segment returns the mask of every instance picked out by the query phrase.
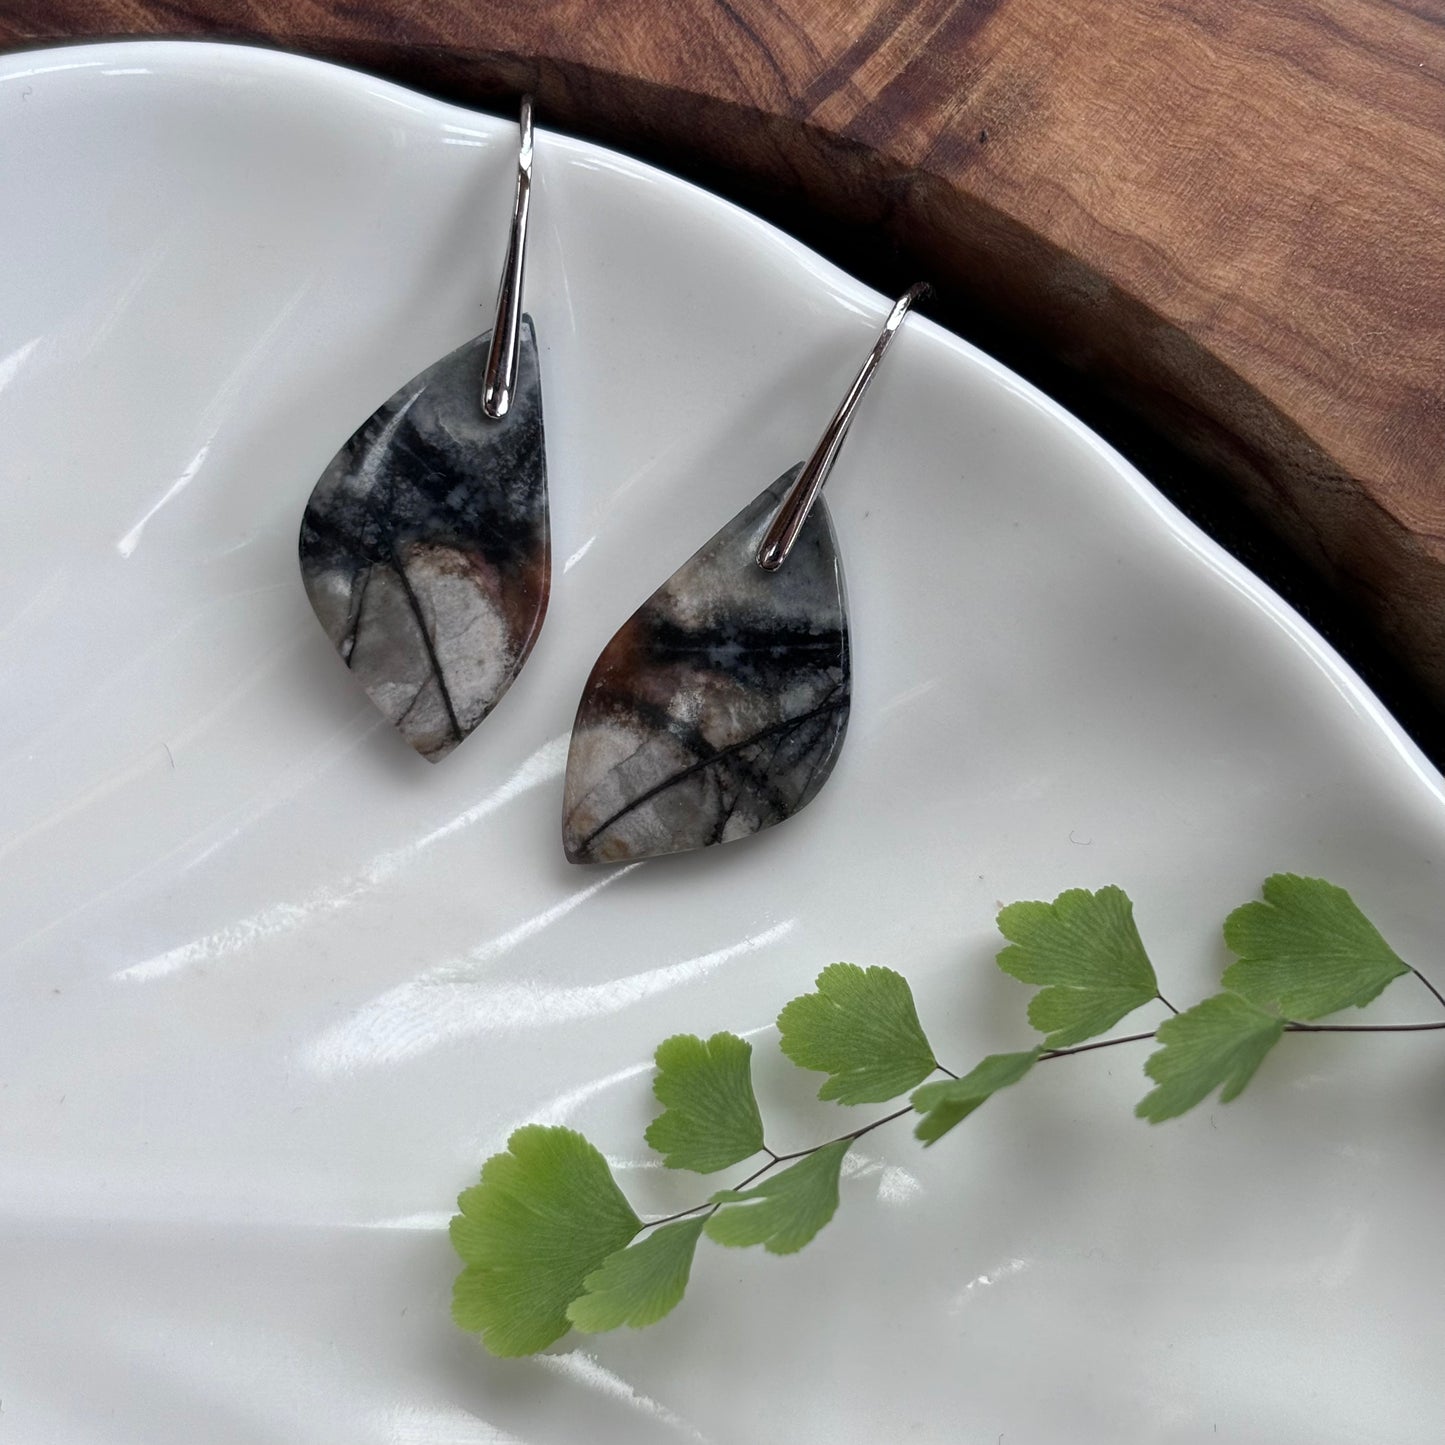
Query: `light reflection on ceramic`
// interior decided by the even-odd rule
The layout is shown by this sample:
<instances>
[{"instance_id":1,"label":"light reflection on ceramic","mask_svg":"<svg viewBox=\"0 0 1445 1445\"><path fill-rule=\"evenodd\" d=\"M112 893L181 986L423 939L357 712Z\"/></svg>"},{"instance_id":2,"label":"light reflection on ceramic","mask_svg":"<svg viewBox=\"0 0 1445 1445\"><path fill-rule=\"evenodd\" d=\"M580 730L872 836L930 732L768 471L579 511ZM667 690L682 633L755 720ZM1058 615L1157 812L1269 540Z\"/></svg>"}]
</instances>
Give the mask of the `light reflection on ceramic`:
<instances>
[{"instance_id":1,"label":"light reflection on ceramic","mask_svg":"<svg viewBox=\"0 0 1445 1445\"><path fill-rule=\"evenodd\" d=\"M420 855L446 839L469 828L524 793L562 775L568 741L564 735L547 742L481 800L403 846L379 854L359 872L330 883L306 899L281 901L208 935L189 940L158 955L129 964L115 973L114 979L141 982L165 976L180 969L242 953L264 939L300 928L328 913L344 910L373 894L375 890L418 862Z\"/></svg>"},{"instance_id":2,"label":"light reflection on ceramic","mask_svg":"<svg viewBox=\"0 0 1445 1445\"><path fill-rule=\"evenodd\" d=\"M508 194L516 127L281 54L149 44L0 59L0 359L21 353L0 389L0 466L12 543L0 584L0 996L7 1037L0 1065L0 1332L6 1441L519 1441L531 1445L784 1440L964 1442L1307 1445L1445 1439L1436 1370L1420 1349L1438 1320L1439 1052L1424 1039L1307 1040L1273 1055L1245 1099L1153 1131L1128 1116L1144 1084L1122 1050L1042 1071L930 1152L880 1129L819 1241L792 1261L701 1251L689 1297L663 1330L590 1339L562 1364L487 1361L446 1319L453 1259L439 1224L484 1154L533 1117L588 1131L646 1212L692 1203L698 1181L647 1164L648 1057L670 1032L731 1028L753 1039L771 1139L791 1147L837 1132L840 1113L769 1056L775 1010L837 957L903 968L948 1063L1023 1044L1022 991L991 967L995 903L1114 881L1130 889L1169 995L1202 996L1218 976L1218 921L1281 866L1346 881L1408 959L1440 960L1441 782L1319 640L1081 427L1004 370L922 320L906 327L827 492L847 558L855 655L850 739L825 790L795 818L738 848L647 863L595 892L556 846L565 738L587 668L644 591L738 511L740 479L777 476L833 404L885 303L746 215L656 172L551 135L527 277L546 375L556 557L570 559L537 649L484 735L437 770L419 769L359 692L344 688L294 572L295 508L359 414L483 325L502 257L477 198ZM424 996L412 1049L367 1054L395 1000ZM310 1068L326 1040L359 1045L337 1068ZM1379 1016L1419 1016L1403 988L1374 1005Z\"/></svg>"},{"instance_id":3,"label":"light reflection on ceramic","mask_svg":"<svg viewBox=\"0 0 1445 1445\"><path fill-rule=\"evenodd\" d=\"M445 963L375 999L355 1017L319 1039L305 1053L303 1065L321 1074L345 1073L392 1064L462 1038L552 1027L560 1023L620 1013L649 997L683 986L747 953L770 948L794 930L790 919L720 949L661 967L591 985L554 988L532 979L519 984L492 980L492 962L586 902L612 881L609 874L564 900L552 912L527 921L467 959Z\"/></svg>"}]
</instances>

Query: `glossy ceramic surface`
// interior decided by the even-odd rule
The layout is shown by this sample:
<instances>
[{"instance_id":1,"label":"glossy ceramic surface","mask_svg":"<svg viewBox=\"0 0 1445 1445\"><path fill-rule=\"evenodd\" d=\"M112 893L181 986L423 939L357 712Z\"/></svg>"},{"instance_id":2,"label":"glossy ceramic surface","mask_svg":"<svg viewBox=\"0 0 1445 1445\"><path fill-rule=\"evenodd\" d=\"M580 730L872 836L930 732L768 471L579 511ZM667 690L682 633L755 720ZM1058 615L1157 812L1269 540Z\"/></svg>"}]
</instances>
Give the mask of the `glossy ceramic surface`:
<instances>
[{"instance_id":1,"label":"glossy ceramic surface","mask_svg":"<svg viewBox=\"0 0 1445 1445\"><path fill-rule=\"evenodd\" d=\"M9 534L0 585L0 1019L0 1421L6 1442L408 1442L1050 1442L1401 1442L1445 1439L1439 1356L1441 1056L1433 1036L1285 1041L1242 1100L1154 1130L1131 1118L1143 1057L1117 1049L1041 1072L928 1152L884 1129L853 1152L838 1219L796 1259L702 1249L686 1302L662 1329L570 1342L537 1361L493 1362L448 1322L452 1200L518 1122L568 1121L600 1143L639 1209L692 1203L699 1181L662 1173L642 1145L652 1045L676 1030L749 1032L772 1137L802 1144L837 1131L837 1114L768 1049L776 1009L835 958L903 968L939 1051L956 1066L1025 1042L1024 991L991 967L997 903L1115 881L1130 891L1166 991L1177 1001L1212 990L1223 960L1217 924L1277 868L1324 874L1350 887L1404 957L1442 974L1442 782L1313 633L1058 407L926 320L907 323L827 493L849 577L854 672L850 739L826 790L795 819L742 845L594 873L569 866L558 842L566 732L592 660L652 588L814 440L887 304L756 220L640 164L541 132L527 285L546 377L555 582L548 625L502 709L440 770L408 751L336 663L296 576L295 529L312 484L361 416L483 326L498 272L516 129L334 68L238 48L147 44L11 55L0 66L0 472ZM1407 979L1372 1008L1379 1018L1427 1017L1431 1000Z\"/></svg>"}]
</instances>

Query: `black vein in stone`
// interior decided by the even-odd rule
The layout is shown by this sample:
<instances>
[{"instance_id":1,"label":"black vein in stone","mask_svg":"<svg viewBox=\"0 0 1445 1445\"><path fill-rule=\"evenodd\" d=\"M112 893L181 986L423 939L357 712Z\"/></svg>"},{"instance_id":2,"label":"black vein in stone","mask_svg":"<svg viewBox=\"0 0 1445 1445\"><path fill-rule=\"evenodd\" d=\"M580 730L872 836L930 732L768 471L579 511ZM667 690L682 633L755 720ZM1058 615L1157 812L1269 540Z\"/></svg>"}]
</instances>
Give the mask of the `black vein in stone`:
<instances>
[{"instance_id":1,"label":"black vein in stone","mask_svg":"<svg viewBox=\"0 0 1445 1445\"><path fill-rule=\"evenodd\" d=\"M643 730L651 729L666 734L698 761L713 761L719 752L695 724L670 712L667 708L631 694L610 689L598 692L596 706L601 710L610 710L627 714L641 724ZM655 740L645 735L635 748L611 767L610 771L615 773L642 753Z\"/></svg>"},{"instance_id":2,"label":"black vein in stone","mask_svg":"<svg viewBox=\"0 0 1445 1445\"><path fill-rule=\"evenodd\" d=\"M612 709L628 713L644 726L667 734L697 760L685 772L671 775L671 780L677 780L713 763L726 760L726 754L748 748L754 740L744 740L720 751L703 734L696 724L676 716L663 707L632 695L611 690L597 693L598 710ZM778 739L764 775L750 779L746 788L738 783L728 816L734 812L743 792L748 791L761 803L765 803L781 821L793 811L789 801L771 780L770 771L777 754L786 741L788 724L795 721L799 728L817 712L801 714L794 719L785 719L755 735L760 740L779 728L784 730ZM645 737L630 753L613 765L610 771L615 773L647 748L653 739ZM820 707L836 697L845 687L845 683L834 683ZM584 847L597 835L595 831L580 846Z\"/></svg>"},{"instance_id":3,"label":"black vein in stone","mask_svg":"<svg viewBox=\"0 0 1445 1445\"><path fill-rule=\"evenodd\" d=\"M813 757L808 773L798 793L799 800L809 799L811 795L809 791L820 768L828 757L830 752L825 736L820 732L811 746Z\"/></svg>"},{"instance_id":4,"label":"black vein in stone","mask_svg":"<svg viewBox=\"0 0 1445 1445\"><path fill-rule=\"evenodd\" d=\"M734 815L744 790L735 780L732 798L726 810L720 817L715 827L712 840L714 844L721 844L727 825ZM765 783L771 776L771 771L788 736L787 732L780 732L775 740L767 762L761 771ZM775 795L770 800L777 811L782 812L782 800Z\"/></svg>"},{"instance_id":5,"label":"black vein in stone","mask_svg":"<svg viewBox=\"0 0 1445 1445\"><path fill-rule=\"evenodd\" d=\"M345 663L348 669L352 668L359 636L365 596L370 584L374 564L368 564L360 581L359 591L355 593L348 636L350 643L345 655ZM353 590L357 587L353 578Z\"/></svg>"},{"instance_id":6,"label":"black vein in stone","mask_svg":"<svg viewBox=\"0 0 1445 1445\"><path fill-rule=\"evenodd\" d=\"M795 725L782 727L767 765L748 769L738 784L739 795L747 791L758 806L760 817L765 805L780 821L791 815L792 806L773 778L772 768L778 754L793 736L816 718L816 713L808 713L788 721ZM824 704L832 700L836 693L836 688L824 698ZM743 762L757 762L754 758ZM744 750L751 744L742 744Z\"/></svg>"},{"instance_id":7,"label":"black vein in stone","mask_svg":"<svg viewBox=\"0 0 1445 1445\"><path fill-rule=\"evenodd\" d=\"M459 743L465 736L460 726L440 662L414 590L407 575L401 558L398 554L394 559L395 567L421 634L453 732Z\"/></svg>"},{"instance_id":8,"label":"black vein in stone","mask_svg":"<svg viewBox=\"0 0 1445 1445\"><path fill-rule=\"evenodd\" d=\"M846 705L845 700L835 700L831 694L824 702L804 713L779 721L740 741L717 750L709 757L701 759L660 782L625 804L581 840L581 849L588 849L598 837L627 815L690 776L694 775L745 749L756 745L780 732L785 734L794 731L815 718Z\"/></svg>"},{"instance_id":9,"label":"black vein in stone","mask_svg":"<svg viewBox=\"0 0 1445 1445\"><path fill-rule=\"evenodd\" d=\"M400 727L405 723L420 701L428 682L424 680L416 689L412 698L402 712L394 721L395 726Z\"/></svg>"}]
</instances>

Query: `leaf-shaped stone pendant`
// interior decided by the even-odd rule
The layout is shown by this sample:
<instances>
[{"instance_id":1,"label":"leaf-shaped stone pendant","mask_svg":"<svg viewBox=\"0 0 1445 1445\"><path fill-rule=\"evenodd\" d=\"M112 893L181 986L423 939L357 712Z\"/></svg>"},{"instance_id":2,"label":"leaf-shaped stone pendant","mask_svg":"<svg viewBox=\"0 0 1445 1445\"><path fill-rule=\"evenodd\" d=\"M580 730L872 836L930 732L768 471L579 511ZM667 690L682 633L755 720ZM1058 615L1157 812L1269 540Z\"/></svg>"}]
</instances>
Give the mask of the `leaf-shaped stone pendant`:
<instances>
[{"instance_id":1,"label":"leaf-shaped stone pendant","mask_svg":"<svg viewBox=\"0 0 1445 1445\"><path fill-rule=\"evenodd\" d=\"M522 318L517 383L510 409L500 421L483 417L480 397L490 335L479 336L436 363L397 392L356 432L331 462L310 496L300 535L301 571L313 609L344 662L379 709L421 755L437 762L459 744L495 706L520 670L542 626L550 585L549 527L539 364L531 319Z\"/></svg>"},{"instance_id":2,"label":"leaf-shaped stone pendant","mask_svg":"<svg viewBox=\"0 0 1445 1445\"><path fill-rule=\"evenodd\" d=\"M572 862L611 862L644 858L737 840L787 819L811 801L826 781L842 744L849 712L850 662L843 578L831 522L821 499L811 512L785 566L769 573L756 561L760 542L799 468L792 469L758 497L655 592L609 642L588 679L573 731L565 781L564 847Z\"/></svg>"}]
</instances>

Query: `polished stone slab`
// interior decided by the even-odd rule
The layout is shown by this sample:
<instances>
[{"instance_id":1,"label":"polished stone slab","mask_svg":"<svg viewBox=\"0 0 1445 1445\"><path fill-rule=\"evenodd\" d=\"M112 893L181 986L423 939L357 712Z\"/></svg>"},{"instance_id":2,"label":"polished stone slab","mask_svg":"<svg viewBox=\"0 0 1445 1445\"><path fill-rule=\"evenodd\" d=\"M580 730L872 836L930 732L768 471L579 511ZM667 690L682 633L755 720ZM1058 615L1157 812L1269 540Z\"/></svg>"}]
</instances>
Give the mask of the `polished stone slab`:
<instances>
[{"instance_id":1,"label":"polished stone slab","mask_svg":"<svg viewBox=\"0 0 1445 1445\"><path fill-rule=\"evenodd\" d=\"M844 739L850 703L850 652L842 572L827 506L819 499L787 563L773 573L756 565L756 547L799 468L792 469L750 503L651 596L605 647L586 684L574 727L566 774L563 829L566 854L573 862L611 862L637 859L734 841L784 821L809 803L828 778Z\"/></svg>"},{"instance_id":2,"label":"polished stone slab","mask_svg":"<svg viewBox=\"0 0 1445 1445\"><path fill-rule=\"evenodd\" d=\"M540 377L535 335L530 318L523 318L516 396L506 418L493 422L480 412L480 386L490 335L476 337L410 381L370 417L338 452L313 490L303 521L299 545L303 581L315 613L342 659L378 708L422 756L436 762L455 748L494 708L524 664L543 623L550 587L549 526Z\"/></svg>"}]
</instances>

